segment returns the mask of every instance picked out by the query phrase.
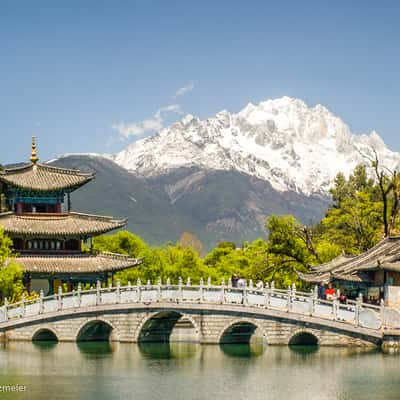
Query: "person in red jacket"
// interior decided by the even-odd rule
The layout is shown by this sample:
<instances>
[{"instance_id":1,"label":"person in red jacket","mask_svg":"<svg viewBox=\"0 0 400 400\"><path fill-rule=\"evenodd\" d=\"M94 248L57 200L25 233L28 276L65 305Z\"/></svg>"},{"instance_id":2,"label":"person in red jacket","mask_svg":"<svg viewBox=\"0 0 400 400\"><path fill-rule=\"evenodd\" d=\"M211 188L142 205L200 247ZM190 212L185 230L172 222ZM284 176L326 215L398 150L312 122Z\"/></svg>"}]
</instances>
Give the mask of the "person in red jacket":
<instances>
[{"instance_id":1,"label":"person in red jacket","mask_svg":"<svg viewBox=\"0 0 400 400\"><path fill-rule=\"evenodd\" d=\"M333 300L335 293L335 289L333 288L331 283L329 283L329 285L325 292L326 296L326 299L329 300Z\"/></svg>"}]
</instances>

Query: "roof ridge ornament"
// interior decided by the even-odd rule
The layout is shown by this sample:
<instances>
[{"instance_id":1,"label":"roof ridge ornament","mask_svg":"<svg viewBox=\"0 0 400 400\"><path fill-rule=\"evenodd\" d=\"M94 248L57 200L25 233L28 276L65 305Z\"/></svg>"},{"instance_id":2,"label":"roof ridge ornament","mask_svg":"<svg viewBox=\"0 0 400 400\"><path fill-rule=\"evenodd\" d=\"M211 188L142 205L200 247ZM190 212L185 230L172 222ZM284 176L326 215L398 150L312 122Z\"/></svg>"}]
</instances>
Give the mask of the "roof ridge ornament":
<instances>
[{"instance_id":1,"label":"roof ridge ornament","mask_svg":"<svg viewBox=\"0 0 400 400\"><path fill-rule=\"evenodd\" d=\"M33 164L36 164L39 159L37 155L36 144L36 137L34 136L32 136L32 144L31 155L30 159Z\"/></svg>"}]
</instances>

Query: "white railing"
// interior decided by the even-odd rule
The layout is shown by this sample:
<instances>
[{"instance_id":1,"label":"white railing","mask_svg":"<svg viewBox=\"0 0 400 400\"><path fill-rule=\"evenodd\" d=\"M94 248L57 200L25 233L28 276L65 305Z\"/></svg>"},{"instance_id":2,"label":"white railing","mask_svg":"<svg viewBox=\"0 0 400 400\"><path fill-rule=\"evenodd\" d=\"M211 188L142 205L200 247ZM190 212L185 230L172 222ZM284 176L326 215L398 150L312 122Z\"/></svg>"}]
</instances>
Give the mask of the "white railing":
<instances>
[{"instance_id":1,"label":"white railing","mask_svg":"<svg viewBox=\"0 0 400 400\"><path fill-rule=\"evenodd\" d=\"M144 286L138 278L137 285L121 286L119 282L113 287L102 287L98 281L96 288L82 290L80 283L77 290L63 294L60 286L58 294L44 297L42 292L39 298L28 300L24 298L20 302L9 304L6 299L0 310L0 323L30 317L72 309L71 310L102 305L111 305L137 303L148 304L160 302L237 305L243 307L276 310L294 314L316 317L374 330L378 330L388 323L389 318L385 317L385 307L362 303L362 298L343 304L336 298L332 301L318 299L316 290L309 292L298 292L294 285L286 290L276 289L273 282L261 287L254 287L252 281L244 288L232 287L230 280L226 286L224 280L218 285L212 285L210 278L205 284L202 279L199 285L192 285L189 278L185 285L180 278L178 284L171 284L169 279L163 284L160 278L156 284L151 284L149 280Z\"/></svg>"}]
</instances>

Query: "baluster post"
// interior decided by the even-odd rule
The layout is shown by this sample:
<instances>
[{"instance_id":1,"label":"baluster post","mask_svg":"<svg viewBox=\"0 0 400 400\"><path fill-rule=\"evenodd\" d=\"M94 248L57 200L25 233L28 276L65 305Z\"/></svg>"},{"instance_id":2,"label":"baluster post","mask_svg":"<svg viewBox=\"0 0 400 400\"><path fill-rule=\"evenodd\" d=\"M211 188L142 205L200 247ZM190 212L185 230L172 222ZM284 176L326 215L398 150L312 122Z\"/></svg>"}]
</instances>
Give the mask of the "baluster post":
<instances>
[{"instance_id":1,"label":"baluster post","mask_svg":"<svg viewBox=\"0 0 400 400\"><path fill-rule=\"evenodd\" d=\"M204 299L203 298L204 282L203 278L200 278L199 287L199 291L200 291L199 295L200 303L202 303Z\"/></svg>"},{"instance_id":2,"label":"baluster post","mask_svg":"<svg viewBox=\"0 0 400 400\"><path fill-rule=\"evenodd\" d=\"M120 279L117 280L116 289L116 302L118 305L121 301L121 283Z\"/></svg>"},{"instance_id":3,"label":"baluster post","mask_svg":"<svg viewBox=\"0 0 400 400\"><path fill-rule=\"evenodd\" d=\"M62 310L62 286L60 286L62 285L58 286L58 294L57 298L58 304L58 309L59 311Z\"/></svg>"},{"instance_id":4,"label":"baluster post","mask_svg":"<svg viewBox=\"0 0 400 400\"><path fill-rule=\"evenodd\" d=\"M182 281L182 280L181 276L180 278L179 276L178 283L178 293L177 302L181 302L183 299Z\"/></svg>"},{"instance_id":5,"label":"baluster post","mask_svg":"<svg viewBox=\"0 0 400 400\"><path fill-rule=\"evenodd\" d=\"M296 299L296 289L297 291L296 284L294 283L292 284L291 295L291 310L293 310L295 301Z\"/></svg>"},{"instance_id":6,"label":"baluster post","mask_svg":"<svg viewBox=\"0 0 400 400\"><path fill-rule=\"evenodd\" d=\"M314 291L315 290L311 289L309 299L309 314L311 317L314 313L315 309L315 296Z\"/></svg>"},{"instance_id":7,"label":"baluster post","mask_svg":"<svg viewBox=\"0 0 400 400\"><path fill-rule=\"evenodd\" d=\"M243 299L242 304L244 305L248 305L248 291L247 282L246 279L244 283L243 294Z\"/></svg>"},{"instance_id":8,"label":"baluster post","mask_svg":"<svg viewBox=\"0 0 400 400\"><path fill-rule=\"evenodd\" d=\"M21 317L24 316L25 316L26 308L26 298L25 293L22 294L21 305Z\"/></svg>"},{"instance_id":9,"label":"baluster post","mask_svg":"<svg viewBox=\"0 0 400 400\"><path fill-rule=\"evenodd\" d=\"M101 303L101 284L100 280L97 280L96 285L96 305L100 305Z\"/></svg>"},{"instance_id":10,"label":"baluster post","mask_svg":"<svg viewBox=\"0 0 400 400\"><path fill-rule=\"evenodd\" d=\"M211 277L208 277L207 280L207 285L205 289L204 291L203 289L203 299L206 300L207 294L208 293L210 292L211 284Z\"/></svg>"},{"instance_id":11,"label":"baluster post","mask_svg":"<svg viewBox=\"0 0 400 400\"><path fill-rule=\"evenodd\" d=\"M338 300L336 294L334 294L332 304L333 310L333 320L335 320L336 321L338 317Z\"/></svg>"},{"instance_id":12,"label":"baluster post","mask_svg":"<svg viewBox=\"0 0 400 400\"><path fill-rule=\"evenodd\" d=\"M142 295L141 292L142 291L141 286L141 279L139 278L137 278L137 282L136 286L137 290L137 294L138 302L141 302Z\"/></svg>"},{"instance_id":13,"label":"baluster post","mask_svg":"<svg viewBox=\"0 0 400 400\"><path fill-rule=\"evenodd\" d=\"M40 290L39 299L39 314L43 314L44 308L43 300L44 296L44 293L42 289Z\"/></svg>"},{"instance_id":14,"label":"baluster post","mask_svg":"<svg viewBox=\"0 0 400 400\"><path fill-rule=\"evenodd\" d=\"M358 328L360 321L360 316L362 301L362 297L361 293L360 293L356 300L355 311L355 324Z\"/></svg>"},{"instance_id":15,"label":"baluster post","mask_svg":"<svg viewBox=\"0 0 400 400\"><path fill-rule=\"evenodd\" d=\"M290 285L288 285L287 294L287 312L290 312L292 308L292 303L291 305L292 301L291 294L291 289Z\"/></svg>"},{"instance_id":16,"label":"baluster post","mask_svg":"<svg viewBox=\"0 0 400 400\"><path fill-rule=\"evenodd\" d=\"M191 285L191 279L189 276L187 279L187 284L186 284L189 288Z\"/></svg>"},{"instance_id":17,"label":"baluster post","mask_svg":"<svg viewBox=\"0 0 400 400\"><path fill-rule=\"evenodd\" d=\"M220 300L221 304L224 304L225 300L225 280L223 277L221 280L221 296Z\"/></svg>"},{"instance_id":18,"label":"baluster post","mask_svg":"<svg viewBox=\"0 0 400 400\"><path fill-rule=\"evenodd\" d=\"M381 327L384 327L385 325L385 308L384 299L381 299L380 302L380 313Z\"/></svg>"},{"instance_id":19,"label":"baluster post","mask_svg":"<svg viewBox=\"0 0 400 400\"><path fill-rule=\"evenodd\" d=\"M9 303L7 297L5 297L4 300L4 317L5 321L8 321L9 317L8 316L8 307Z\"/></svg>"},{"instance_id":20,"label":"baluster post","mask_svg":"<svg viewBox=\"0 0 400 400\"><path fill-rule=\"evenodd\" d=\"M159 277L157 283L157 301L160 302L162 297L161 294L162 283L162 279L163 278Z\"/></svg>"},{"instance_id":21,"label":"baluster post","mask_svg":"<svg viewBox=\"0 0 400 400\"><path fill-rule=\"evenodd\" d=\"M263 290L264 292L264 307L268 309L270 304L270 293L269 284L267 281L266 283Z\"/></svg>"},{"instance_id":22,"label":"baluster post","mask_svg":"<svg viewBox=\"0 0 400 400\"><path fill-rule=\"evenodd\" d=\"M81 295L82 290L81 283L78 283L77 296L78 303L78 307L81 307L82 299L82 293Z\"/></svg>"}]
</instances>

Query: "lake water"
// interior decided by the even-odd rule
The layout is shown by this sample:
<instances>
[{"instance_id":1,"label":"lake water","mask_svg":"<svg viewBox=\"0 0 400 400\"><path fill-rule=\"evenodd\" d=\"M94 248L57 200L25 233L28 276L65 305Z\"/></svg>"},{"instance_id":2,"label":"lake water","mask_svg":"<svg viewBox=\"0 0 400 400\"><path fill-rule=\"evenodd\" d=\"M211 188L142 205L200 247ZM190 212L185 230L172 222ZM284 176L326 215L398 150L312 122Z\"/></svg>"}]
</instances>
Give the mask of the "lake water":
<instances>
[{"instance_id":1,"label":"lake water","mask_svg":"<svg viewBox=\"0 0 400 400\"><path fill-rule=\"evenodd\" d=\"M120 399L157 399L169 400L208 399L254 399L339 400L400 399L400 356L384 354L377 350L342 348L286 347L234 345L208 346L181 343L140 345L132 344L86 343L79 344L71 343L44 344L26 343L9 343L0 349L0 385L26 385L26 392L14 393L0 393L1 399L80 399L87 400Z\"/></svg>"}]
</instances>

